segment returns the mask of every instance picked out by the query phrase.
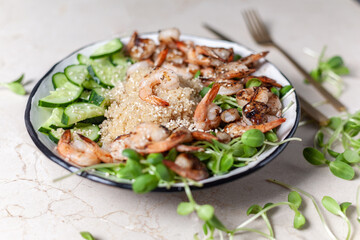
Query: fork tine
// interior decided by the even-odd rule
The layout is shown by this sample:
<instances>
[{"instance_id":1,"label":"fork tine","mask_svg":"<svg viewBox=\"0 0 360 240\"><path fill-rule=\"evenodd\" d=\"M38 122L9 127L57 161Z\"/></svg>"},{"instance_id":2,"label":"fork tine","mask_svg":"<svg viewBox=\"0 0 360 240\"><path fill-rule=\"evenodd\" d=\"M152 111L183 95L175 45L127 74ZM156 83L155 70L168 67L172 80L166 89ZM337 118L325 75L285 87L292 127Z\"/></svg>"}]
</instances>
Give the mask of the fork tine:
<instances>
[{"instance_id":1,"label":"fork tine","mask_svg":"<svg viewBox=\"0 0 360 240\"><path fill-rule=\"evenodd\" d=\"M261 33L266 40L269 40L270 38L269 32L268 31L264 23L257 12L258 11L253 10L251 11L253 16L253 17L255 20L256 21Z\"/></svg>"},{"instance_id":2,"label":"fork tine","mask_svg":"<svg viewBox=\"0 0 360 240\"><path fill-rule=\"evenodd\" d=\"M257 33L259 40L259 41L263 41L264 37L262 30L262 28L261 24L256 17L256 15L254 11L255 10L249 10L249 14L250 20L252 23L255 29L255 30Z\"/></svg>"},{"instance_id":3,"label":"fork tine","mask_svg":"<svg viewBox=\"0 0 360 240\"><path fill-rule=\"evenodd\" d=\"M242 14L244 19L246 23L246 25L248 29L250 32L250 33L254 39L258 42L259 39L254 25L253 26L253 21L251 21L249 11L245 10Z\"/></svg>"}]
</instances>

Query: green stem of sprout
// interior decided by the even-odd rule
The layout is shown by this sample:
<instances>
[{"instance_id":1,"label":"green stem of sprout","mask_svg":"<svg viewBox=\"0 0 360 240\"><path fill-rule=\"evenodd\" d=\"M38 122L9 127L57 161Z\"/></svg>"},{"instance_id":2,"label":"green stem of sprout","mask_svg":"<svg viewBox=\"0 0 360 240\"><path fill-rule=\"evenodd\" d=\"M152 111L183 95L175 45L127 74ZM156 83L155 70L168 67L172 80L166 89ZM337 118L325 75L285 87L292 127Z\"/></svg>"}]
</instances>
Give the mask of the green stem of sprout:
<instances>
[{"instance_id":1,"label":"green stem of sprout","mask_svg":"<svg viewBox=\"0 0 360 240\"><path fill-rule=\"evenodd\" d=\"M334 240L338 240L332 232L328 226L322 213L314 197L310 194L296 187L294 187L276 180L272 179L265 180L271 183L274 183L290 190L299 192L304 195L311 199L312 202L319 216L323 226L330 237L330 239Z\"/></svg>"},{"instance_id":2,"label":"green stem of sprout","mask_svg":"<svg viewBox=\"0 0 360 240\"><path fill-rule=\"evenodd\" d=\"M120 163L100 163L102 164L98 164L87 167L81 168L78 170L74 172L70 173L58 178L54 179L53 182L57 182L61 180L65 179L71 176L88 170L100 168L116 167L120 165Z\"/></svg>"}]
</instances>

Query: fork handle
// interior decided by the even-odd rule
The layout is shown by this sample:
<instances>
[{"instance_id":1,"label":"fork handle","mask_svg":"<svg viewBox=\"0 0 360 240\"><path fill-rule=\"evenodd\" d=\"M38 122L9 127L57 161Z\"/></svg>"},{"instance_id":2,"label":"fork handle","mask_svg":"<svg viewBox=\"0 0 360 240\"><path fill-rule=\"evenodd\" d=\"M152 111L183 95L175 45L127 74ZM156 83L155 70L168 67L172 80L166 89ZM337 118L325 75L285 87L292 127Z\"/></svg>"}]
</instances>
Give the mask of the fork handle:
<instances>
[{"instance_id":1,"label":"fork handle","mask_svg":"<svg viewBox=\"0 0 360 240\"><path fill-rule=\"evenodd\" d=\"M311 77L309 73L301 66L300 66L298 62L293 59L284 49L277 44L273 42L273 46L279 50L283 55L287 57L289 61L293 63L293 64L303 75L323 96L331 105L339 111L342 112L342 111L346 111L346 107L337 99L330 93L319 83Z\"/></svg>"},{"instance_id":2,"label":"fork handle","mask_svg":"<svg viewBox=\"0 0 360 240\"><path fill-rule=\"evenodd\" d=\"M297 93L298 98L300 102L302 112L304 112L312 119L321 126L325 126L329 123L329 119L323 114L314 107L309 103L305 100Z\"/></svg>"}]
</instances>

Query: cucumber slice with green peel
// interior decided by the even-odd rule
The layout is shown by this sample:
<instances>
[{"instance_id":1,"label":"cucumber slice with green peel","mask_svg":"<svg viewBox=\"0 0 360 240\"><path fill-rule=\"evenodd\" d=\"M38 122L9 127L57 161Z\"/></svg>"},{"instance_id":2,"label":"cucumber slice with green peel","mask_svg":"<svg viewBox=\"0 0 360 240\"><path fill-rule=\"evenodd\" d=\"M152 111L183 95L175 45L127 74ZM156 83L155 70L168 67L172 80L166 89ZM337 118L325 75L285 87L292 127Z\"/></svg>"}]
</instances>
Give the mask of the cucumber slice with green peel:
<instances>
[{"instance_id":1,"label":"cucumber slice with green peel","mask_svg":"<svg viewBox=\"0 0 360 240\"><path fill-rule=\"evenodd\" d=\"M96 82L94 81L96 80L91 79L84 81L82 84L82 86L86 89L91 90L96 88L100 88L104 87L102 86Z\"/></svg>"},{"instance_id":2,"label":"cucumber slice with green peel","mask_svg":"<svg viewBox=\"0 0 360 240\"><path fill-rule=\"evenodd\" d=\"M88 71L90 76L91 76L91 80L92 80L97 84L100 86L102 86L100 79L99 79L95 73L94 68L92 65L89 65L87 68Z\"/></svg>"},{"instance_id":3,"label":"cucumber slice with green peel","mask_svg":"<svg viewBox=\"0 0 360 240\"><path fill-rule=\"evenodd\" d=\"M90 73L90 74L93 78L95 81L99 80L101 85L105 87L110 87L110 88L114 87L115 83L124 79L126 75L127 65L119 65L115 67L110 61L108 58L105 58L100 61L94 61L91 65L91 67L93 72L92 73L89 67Z\"/></svg>"},{"instance_id":4,"label":"cucumber slice with green peel","mask_svg":"<svg viewBox=\"0 0 360 240\"><path fill-rule=\"evenodd\" d=\"M80 64L90 65L91 63L91 59L88 57L82 54L78 54L77 56L77 60L78 60Z\"/></svg>"},{"instance_id":5,"label":"cucumber slice with green peel","mask_svg":"<svg viewBox=\"0 0 360 240\"><path fill-rule=\"evenodd\" d=\"M92 104L79 102L81 103L74 103L66 107L62 116L62 120L61 121L62 123L67 125L76 123L81 121L95 123L100 122L104 119L104 115L105 109L102 107Z\"/></svg>"},{"instance_id":6,"label":"cucumber slice with green peel","mask_svg":"<svg viewBox=\"0 0 360 240\"><path fill-rule=\"evenodd\" d=\"M120 39L116 38L117 39L114 39L102 46L95 50L93 54L89 57L93 59L99 58L110 55L121 50L123 46L122 41L121 43Z\"/></svg>"},{"instance_id":7,"label":"cucumber slice with green peel","mask_svg":"<svg viewBox=\"0 0 360 240\"><path fill-rule=\"evenodd\" d=\"M72 133L77 133L81 134L95 142L99 140L100 136L100 130L98 126L93 124L78 124L77 126L72 129L71 130ZM52 129L49 133L49 138L57 144L65 130L61 128L57 128L59 129Z\"/></svg>"},{"instance_id":8,"label":"cucumber slice with green peel","mask_svg":"<svg viewBox=\"0 0 360 240\"><path fill-rule=\"evenodd\" d=\"M87 70L87 65L83 64L78 64L80 65L71 65L65 68L64 72L69 81L78 86L82 86L82 84L85 80L89 78L89 74Z\"/></svg>"},{"instance_id":9,"label":"cucumber slice with green peel","mask_svg":"<svg viewBox=\"0 0 360 240\"><path fill-rule=\"evenodd\" d=\"M113 65L116 66L120 65L125 66L127 66L133 64L134 62L131 58L124 56L125 55L121 52L117 52L119 53L112 54L110 57L110 60Z\"/></svg>"},{"instance_id":10,"label":"cucumber slice with green peel","mask_svg":"<svg viewBox=\"0 0 360 240\"><path fill-rule=\"evenodd\" d=\"M61 121L64 110L63 108L54 108L52 112L50 117L44 122L38 130L39 131L43 133L48 134L52 129L61 127L62 128L69 128L73 126L71 125L65 125L61 123Z\"/></svg>"},{"instance_id":11,"label":"cucumber slice with green peel","mask_svg":"<svg viewBox=\"0 0 360 240\"><path fill-rule=\"evenodd\" d=\"M56 89L62 86L67 82L68 82L68 80L65 74L61 72L57 72L59 73L55 73L52 77L52 81L54 89Z\"/></svg>"},{"instance_id":12,"label":"cucumber slice with green peel","mask_svg":"<svg viewBox=\"0 0 360 240\"><path fill-rule=\"evenodd\" d=\"M82 102L88 102L91 94L91 91L83 91L83 92L80 96L78 100Z\"/></svg>"},{"instance_id":13,"label":"cucumber slice with green peel","mask_svg":"<svg viewBox=\"0 0 360 240\"><path fill-rule=\"evenodd\" d=\"M70 82L66 82L63 86L59 87L54 91L50 91L50 95L47 96L39 100L38 105L38 106L45 107L51 107L49 108L58 107L63 107L68 105L78 99L83 91L83 88L75 85Z\"/></svg>"},{"instance_id":14,"label":"cucumber slice with green peel","mask_svg":"<svg viewBox=\"0 0 360 240\"><path fill-rule=\"evenodd\" d=\"M89 102L96 105L100 106L104 106L108 105L109 101L109 96L108 98L109 91L108 89L100 88L96 88L92 90L89 98Z\"/></svg>"}]
</instances>

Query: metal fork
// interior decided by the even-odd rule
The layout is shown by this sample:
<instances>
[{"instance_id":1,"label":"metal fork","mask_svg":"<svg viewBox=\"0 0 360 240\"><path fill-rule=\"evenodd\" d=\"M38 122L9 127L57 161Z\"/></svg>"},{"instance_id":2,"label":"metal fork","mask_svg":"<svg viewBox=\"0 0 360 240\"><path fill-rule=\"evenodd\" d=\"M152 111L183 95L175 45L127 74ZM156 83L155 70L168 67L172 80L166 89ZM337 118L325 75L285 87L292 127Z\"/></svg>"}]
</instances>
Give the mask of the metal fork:
<instances>
[{"instance_id":1,"label":"metal fork","mask_svg":"<svg viewBox=\"0 0 360 240\"><path fill-rule=\"evenodd\" d=\"M329 103L335 108L339 111L346 111L346 107L337 99L330 93L319 83L313 79L307 71L293 58L281 47L277 43L273 41L265 25L255 10L245 10L242 15L243 15L244 19L249 30L252 36L258 44L265 45L269 45L274 47L278 49L283 55L287 57L289 61L293 63L293 64L304 76Z\"/></svg>"}]
</instances>

